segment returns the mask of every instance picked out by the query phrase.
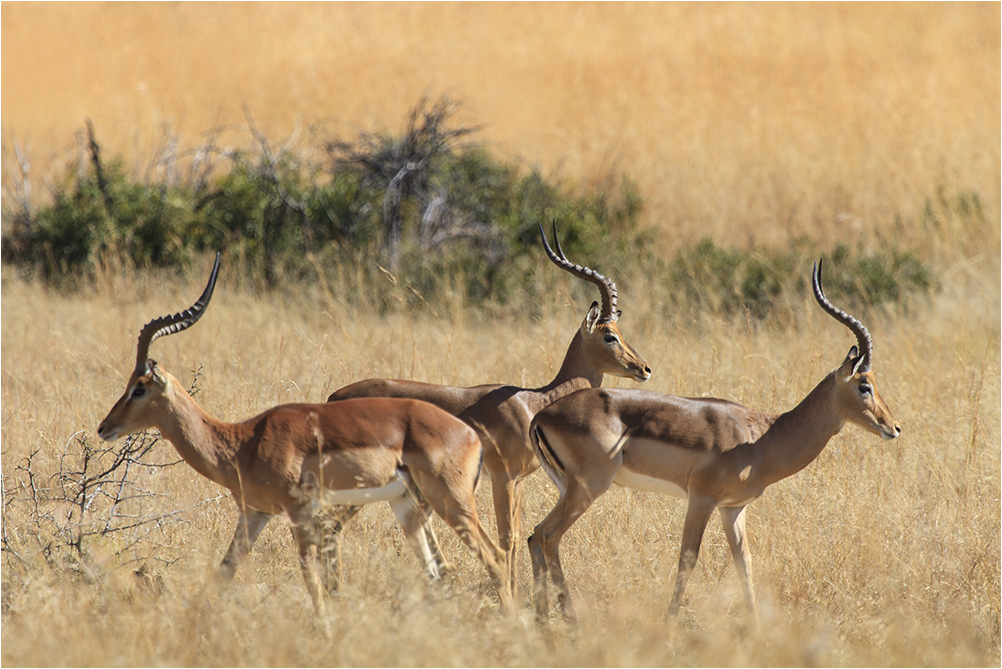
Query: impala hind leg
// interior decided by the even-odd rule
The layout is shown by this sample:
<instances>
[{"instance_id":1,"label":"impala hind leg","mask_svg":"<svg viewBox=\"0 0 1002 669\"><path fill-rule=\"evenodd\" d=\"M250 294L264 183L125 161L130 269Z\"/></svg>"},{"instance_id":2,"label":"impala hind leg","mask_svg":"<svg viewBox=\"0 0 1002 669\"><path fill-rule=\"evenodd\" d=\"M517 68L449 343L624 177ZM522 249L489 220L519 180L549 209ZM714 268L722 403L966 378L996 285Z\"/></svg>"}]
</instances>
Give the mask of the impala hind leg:
<instances>
[{"instance_id":1,"label":"impala hind leg","mask_svg":"<svg viewBox=\"0 0 1002 669\"><path fill-rule=\"evenodd\" d=\"M445 509L436 510L484 565L497 592L502 610L506 612L513 612L514 608L510 584L508 580L509 572L505 553L493 541L479 520L471 497L465 509L450 509L447 503Z\"/></svg>"},{"instance_id":2,"label":"impala hind leg","mask_svg":"<svg viewBox=\"0 0 1002 669\"><path fill-rule=\"evenodd\" d=\"M702 538L708 521L716 504L714 498L690 496L684 523L679 561L674 592L668 610L668 616L672 619L676 618L680 607L682 597L690 574L697 561Z\"/></svg>"},{"instance_id":3,"label":"impala hind leg","mask_svg":"<svg viewBox=\"0 0 1002 669\"><path fill-rule=\"evenodd\" d=\"M443 555L435 532L431 522L431 517L434 511L429 502L411 479L407 478L405 482L408 490L419 506L422 520L421 528L426 538L426 542L434 563L440 575L452 567Z\"/></svg>"},{"instance_id":4,"label":"impala hind leg","mask_svg":"<svg viewBox=\"0 0 1002 669\"><path fill-rule=\"evenodd\" d=\"M430 524L428 503L413 486L411 482L405 479L408 490L401 496L389 501L391 507L400 524L405 535L415 554L421 562L429 578L434 581L439 580L446 566L438 546L436 538Z\"/></svg>"},{"instance_id":5,"label":"impala hind leg","mask_svg":"<svg viewBox=\"0 0 1002 669\"><path fill-rule=\"evenodd\" d=\"M513 610L513 601L508 580L508 570L505 553L496 545L479 520L473 493L475 482L475 476L465 483L461 493L438 477L415 472L415 483L433 509L455 532L484 565L498 594L502 610L509 612Z\"/></svg>"},{"instance_id":6,"label":"impala hind leg","mask_svg":"<svg viewBox=\"0 0 1002 669\"><path fill-rule=\"evenodd\" d=\"M546 577L548 572L552 579L554 587L557 591L557 608L566 620L573 621L575 617L570 600L569 590L562 571L559 554L559 545L563 535L587 509L597 497L607 490L611 483L611 479L599 490L590 492L575 480L570 479L557 503L548 515L535 529L534 534L528 539L528 547L532 560L535 585L534 590L537 620L543 621L547 619L549 612L549 604L546 589Z\"/></svg>"},{"instance_id":7,"label":"impala hind leg","mask_svg":"<svg viewBox=\"0 0 1002 669\"><path fill-rule=\"evenodd\" d=\"M532 566L533 578L533 598L535 606L537 620L543 623L549 611L549 604L547 586L548 569L540 540L537 536L539 529L538 525L536 531L528 538L527 543Z\"/></svg>"},{"instance_id":8,"label":"impala hind leg","mask_svg":"<svg viewBox=\"0 0 1002 669\"><path fill-rule=\"evenodd\" d=\"M749 613L753 620L757 617L757 606L753 590L750 548L746 537L744 507L719 507L719 513L724 531L728 541L739 577L743 586L745 601Z\"/></svg>"},{"instance_id":9,"label":"impala hind leg","mask_svg":"<svg viewBox=\"0 0 1002 669\"><path fill-rule=\"evenodd\" d=\"M242 509L232 541L220 565L219 572L224 579L231 580L238 566L243 560L266 525L273 515L250 509Z\"/></svg>"}]
</instances>

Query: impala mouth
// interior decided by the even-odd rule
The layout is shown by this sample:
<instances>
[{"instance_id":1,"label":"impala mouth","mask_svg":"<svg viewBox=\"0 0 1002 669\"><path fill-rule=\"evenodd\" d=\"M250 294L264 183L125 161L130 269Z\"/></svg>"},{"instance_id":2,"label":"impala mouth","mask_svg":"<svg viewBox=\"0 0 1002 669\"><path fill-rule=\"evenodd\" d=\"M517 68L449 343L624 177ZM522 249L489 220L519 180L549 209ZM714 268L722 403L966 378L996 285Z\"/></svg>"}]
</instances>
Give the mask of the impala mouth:
<instances>
[{"instance_id":1,"label":"impala mouth","mask_svg":"<svg viewBox=\"0 0 1002 669\"><path fill-rule=\"evenodd\" d=\"M106 430L102 425L98 430L98 436L103 440L111 442L116 440L119 436L119 432L117 429L113 430Z\"/></svg>"},{"instance_id":2,"label":"impala mouth","mask_svg":"<svg viewBox=\"0 0 1002 669\"><path fill-rule=\"evenodd\" d=\"M885 440L892 440L896 438L900 435L901 430L899 426L895 426L892 428L888 428L881 425L880 436Z\"/></svg>"},{"instance_id":3,"label":"impala mouth","mask_svg":"<svg viewBox=\"0 0 1002 669\"><path fill-rule=\"evenodd\" d=\"M639 382L643 382L648 380L651 376L651 371L649 367L648 367L634 373L634 379Z\"/></svg>"}]
</instances>

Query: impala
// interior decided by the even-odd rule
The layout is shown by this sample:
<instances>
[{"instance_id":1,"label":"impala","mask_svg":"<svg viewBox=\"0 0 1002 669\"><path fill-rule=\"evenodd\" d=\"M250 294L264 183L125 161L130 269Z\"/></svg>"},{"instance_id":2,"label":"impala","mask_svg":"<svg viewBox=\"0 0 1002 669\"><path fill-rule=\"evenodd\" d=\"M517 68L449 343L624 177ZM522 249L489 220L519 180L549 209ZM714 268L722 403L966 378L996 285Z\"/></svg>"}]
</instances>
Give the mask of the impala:
<instances>
[{"instance_id":1,"label":"impala","mask_svg":"<svg viewBox=\"0 0 1002 669\"><path fill-rule=\"evenodd\" d=\"M617 290L612 281L587 267L572 264L565 258L553 225L557 254L552 250L540 225L542 242L547 255L553 263L576 277L594 284L600 289L602 305L594 301L570 344L555 378L542 388L527 389L506 385L485 385L463 388L400 380L372 379L349 385L334 392L327 401L364 397L409 397L429 402L460 418L476 430L485 447L484 463L490 475L501 549L505 552L510 571L509 582L515 588L515 562L520 511L521 489L525 478L540 466L529 440L529 424L535 414L554 401L579 389L600 387L604 373L644 381L650 377L651 370L641 357L625 340L618 327ZM339 531L354 512L346 509L335 529L333 541L335 554Z\"/></svg>"},{"instance_id":2,"label":"impala","mask_svg":"<svg viewBox=\"0 0 1002 669\"><path fill-rule=\"evenodd\" d=\"M688 578L696 562L704 530L714 509L718 510L752 617L756 610L751 578L750 551L746 538L744 509L768 486L798 472L815 460L829 441L847 421L890 440L900 435L900 427L876 390L872 361L872 343L868 331L858 320L831 305L822 291L820 261L813 269L813 291L818 304L856 336L858 347L853 345L844 361L816 386L797 407L781 415L764 414L726 400L684 398L635 390L603 389L582 390L565 397L538 413L531 426L532 444L543 467L560 492L558 502L528 540L535 583L536 614L541 620L549 614L545 577L550 574L558 593L558 607L568 619L574 618L559 558L559 543L566 530L614 483L641 491L665 493L688 499L674 592L668 610L669 617L676 617Z\"/></svg>"},{"instance_id":3,"label":"impala","mask_svg":"<svg viewBox=\"0 0 1002 669\"><path fill-rule=\"evenodd\" d=\"M207 414L175 378L147 356L154 339L190 328L203 314L211 298L219 268L219 255L203 294L189 310L150 321L140 332L135 370L128 379L127 388L98 429L99 436L107 441L154 426L197 472L231 491L239 513L236 531L219 569L225 578L230 578L272 516L283 513L291 522L306 586L319 615L326 613L317 560L319 532L314 518L320 505L359 505L379 501L388 501L414 551L434 578L441 567L429 535L428 507L439 514L486 566L505 609L511 600L504 555L492 541L478 519L474 498L483 449L475 432L463 422L430 404L413 400L377 398L330 404L290 404L274 407L242 423L225 423Z\"/></svg>"}]
</instances>

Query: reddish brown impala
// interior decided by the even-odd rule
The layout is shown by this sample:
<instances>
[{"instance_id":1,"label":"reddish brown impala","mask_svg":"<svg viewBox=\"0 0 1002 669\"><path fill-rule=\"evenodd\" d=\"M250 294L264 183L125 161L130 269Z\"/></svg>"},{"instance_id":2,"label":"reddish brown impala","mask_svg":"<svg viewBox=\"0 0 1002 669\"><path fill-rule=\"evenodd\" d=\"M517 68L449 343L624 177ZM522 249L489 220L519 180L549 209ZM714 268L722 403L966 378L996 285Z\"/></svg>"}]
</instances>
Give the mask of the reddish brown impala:
<instances>
[{"instance_id":1,"label":"reddish brown impala","mask_svg":"<svg viewBox=\"0 0 1002 669\"><path fill-rule=\"evenodd\" d=\"M605 373L644 382L650 378L651 370L638 353L627 343L618 327L617 292L614 282L587 267L573 264L566 259L554 232L557 253L552 252L540 224L543 247L551 261L574 276L594 284L600 289L602 304L593 303L582 324L572 339L556 377L547 385L534 389L495 384L463 388L400 380L370 379L347 386L333 393L328 401L362 397L407 397L427 401L460 418L476 430L485 446L484 463L490 475L501 548L506 553L510 571L509 582L515 588L515 563L520 511L521 488L525 478L540 466L529 440L529 424L535 414L554 401L579 389L600 387ZM336 534L354 512L344 509Z\"/></svg>"},{"instance_id":2,"label":"reddish brown impala","mask_svg":"<svg viewBox=\"0 0 1002 669\"><path fill-rule=\"evenodd\" d=\"M537 414L531 426L532 442L542 466L561 492L558 502L528 540L533 567L537 616L544 618L549 612L545 578L549 573L558 592L558 607L568 619L573 616L559 557L559 542L566 531L613 483L639 490L674 495L688 499L675 589L667 612L676 615L710 515L717 508L742 583L747 604L754 615L755 603L751 580L750 551L745 535L744 507L760 496L766 487L809 466L847 421L890 440L900 435L900 427L876 390L870 334L858 320L829 304L821 287L821 262L814 267L813 290L819 306L855 334L857 341L844 360L797 407L781 415L764 414L726 400L681 398L657 393L623 389L582 390L558 400Z\"/></svg>"},{"instance_id":3,"label":"reddish brown impala","mask_svg":"<svg viewBox=\"0 0 1002 669\"><path fill-rule=\"evenodd\" d=\"M274 407L242 423L225 423L207 414L174 377L147 356L154 339L188 329L203 315L211 298L219 268L219 255L203 294L189 310L150 321L140 332L136 364L123 394L97 430L101 438L111 440L154 426L198 473L231 490L240 515L235 532L220 569L228 579L273 515L284 514L291 521L307 589L319 614L326 613L317 558L319 533L314 518L321 505L361 505L371 502L388 501L416 553L434 578L441 568L427 521L429 507L439 514L486 566L504 608L511 608L505 554L497 548L479 521L474 499L483 453L478 436L468 425L429 403L414 400L378 398L319 404L290 404Z\"/></svg>"}]
</instances>

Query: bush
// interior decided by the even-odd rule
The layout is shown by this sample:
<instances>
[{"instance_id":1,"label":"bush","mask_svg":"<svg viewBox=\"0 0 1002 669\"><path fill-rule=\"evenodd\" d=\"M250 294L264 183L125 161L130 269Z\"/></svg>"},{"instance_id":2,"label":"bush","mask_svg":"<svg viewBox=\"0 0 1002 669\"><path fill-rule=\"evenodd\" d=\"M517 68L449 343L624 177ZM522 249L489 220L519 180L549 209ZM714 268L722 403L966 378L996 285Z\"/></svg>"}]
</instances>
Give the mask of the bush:
<instances>
[{"instance_id":1,"label":"bush","mask_svg":"<svg viewBox=\"0 0 1002 669\"><path fill-rule=\"evenodd\" d=\"M103 172L101 184L92 172L67 183L55 192L53 204L40 209L33 220L21 219L4 238L4 260L39 270L48 281L88 275L99 258L109 254L127 257L138 267L177 266L186 264L189 250L182 231L191 211L185 193L160 187L146 187L126 179L120 162L114 162Z\"/></svg>"},{"instance_id":2,"label":"bush","mask_svg":"<svg viewBox=\"0 0 1002 669\"><path fill-rule=\"evenodd\" d=\"M547 178L538 171L502 161L468 140L476 129L454 125L455 106L445 98L433 104L423 100L409 113L403 133L362 133L354 141L330 140L322 143L323 164L310 164L305 158L317 151L275 150L247 118L257 145L252 149L224 152L210 146L199 151L221 153L230 169L221 175L142 184L127 177L119 161L103 164L90 125L91 170L71 172L54 192L53 202L34 213L13 209L5 198L3 259L57 283L89 277L105 255L121 257L140 267L185 267L193 254L224 249L242 278L261 290L336 277L343 297L381 310L428 305L459 295L467 304L505 304L524 293L540 263L538 224L555 221L568 258L599 268L616 266L617 280L629 282L631 272L642 272L668 286L677 307L727 316L742 313L761 320L787 308L789 295L803 295L811 259L822 255L808 238L783 249L727 250L708 238L666 260L659 256L655 231L638 229L644 202L629 176L611 174L585 188ZM838 246L830 253L826 284L853 306L897 303L912 293L936 289L930 270L913 253L886 243L878 253ZM965 193L950 209L978 213L981 200Z\"/></svg>"},{"instance_id":3,"label":"bush","mask_svg":"<svg viewBox=\"0 0 1002 669\"><path fill-rule=\"evenodd\" d=\"M871 308L903 302L911 293L926 294L938 288L929 269L913 253L886 246L878 251L852 250L842 243L826 254L808 239L798 239L787 249L758 249L753 252L719 248L710 238L705 238L693 248L681 250L670 260L665 274L670 292L678 297L676 306L726 315L745 313L757 319L765 319L785 310L789 296L803 296L809 285L810 268L816 259L825 258L824 290L846 308L862 313Z\"/></svg>"}]
</instances>

